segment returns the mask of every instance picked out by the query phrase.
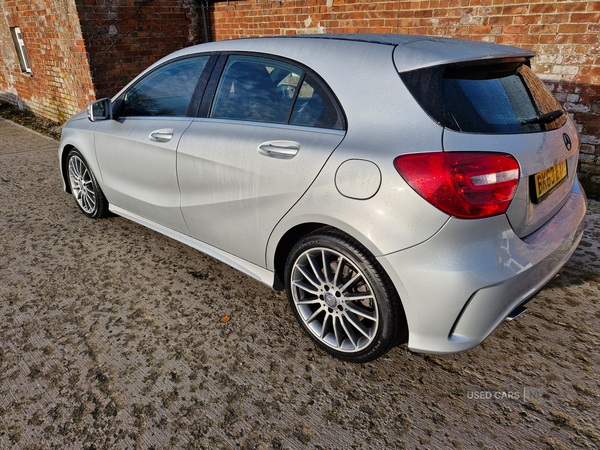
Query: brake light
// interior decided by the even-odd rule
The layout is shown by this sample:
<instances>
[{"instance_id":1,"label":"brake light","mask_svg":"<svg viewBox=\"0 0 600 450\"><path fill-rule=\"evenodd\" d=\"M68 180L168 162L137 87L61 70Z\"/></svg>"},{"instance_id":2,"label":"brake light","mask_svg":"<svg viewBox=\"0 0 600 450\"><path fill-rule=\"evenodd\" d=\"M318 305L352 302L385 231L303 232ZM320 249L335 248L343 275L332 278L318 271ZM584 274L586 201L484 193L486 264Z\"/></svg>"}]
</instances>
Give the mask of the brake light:
<instances>
[{"instance_id":1,"label":"brake light","mask_svg":"<svg viewBox=\"0 0 600 450\"><path fill-rule=\"evenodd\" d=\"M514 195L519 179L519 165L511 155L495 153L443 152L405 155L399 156L394 163L399 174L426 200L444 212L460 218L480 218L503 214L507 209Z\"/></svg>"}]
</instances>

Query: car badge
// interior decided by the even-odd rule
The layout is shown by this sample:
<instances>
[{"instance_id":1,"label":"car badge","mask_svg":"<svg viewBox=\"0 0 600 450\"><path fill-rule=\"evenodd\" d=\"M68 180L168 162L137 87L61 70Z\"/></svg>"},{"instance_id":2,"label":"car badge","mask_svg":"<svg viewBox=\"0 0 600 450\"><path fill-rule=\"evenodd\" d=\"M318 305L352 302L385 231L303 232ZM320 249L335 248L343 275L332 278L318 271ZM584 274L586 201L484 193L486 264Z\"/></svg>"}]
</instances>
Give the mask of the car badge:
<instances>
[{"instance_id":1,"label":"car badge","mask_svg":"<svg viewBox=\"0 0 600 450\"><path fill-rule=\"evenodd\" d=\"M563 134L563 139L565 146L569 152L572 148L572 143L571 139L568 134L564 133Z\"/></svg>"}]
</instances>

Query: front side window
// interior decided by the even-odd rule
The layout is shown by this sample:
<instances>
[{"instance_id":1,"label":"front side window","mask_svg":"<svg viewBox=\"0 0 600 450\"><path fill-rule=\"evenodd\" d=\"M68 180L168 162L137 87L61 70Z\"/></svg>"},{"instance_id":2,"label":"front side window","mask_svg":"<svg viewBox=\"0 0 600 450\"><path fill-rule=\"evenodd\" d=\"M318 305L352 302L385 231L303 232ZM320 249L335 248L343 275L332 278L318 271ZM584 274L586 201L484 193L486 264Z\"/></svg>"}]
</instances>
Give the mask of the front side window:
<instances>
[{"instance_id":1,"label":"front side window","mask_svg":"<svg viewBox=\"0 0 600 450\"><path fill-rule=\"evenodd\" d=\"M209 115L210 118L249 121L335 129L343 129L343 120L339 109L321 84L303 69L287 62L268 58L242 55L233 55L228 58L218 85Z\"/></svg>"},{"instance_id":2,"label":"front side window","mask_svg":"<svg viewBox=\"0 0 600 450\"><path fill-rule=\"evenodd\" d=\"M118 116L158 116L185 117L191 99L202 72L208 61L209 56L200 56L173 61L155 70L143 78L125 93L118 111Z\"/></svg>"}]
</instances>

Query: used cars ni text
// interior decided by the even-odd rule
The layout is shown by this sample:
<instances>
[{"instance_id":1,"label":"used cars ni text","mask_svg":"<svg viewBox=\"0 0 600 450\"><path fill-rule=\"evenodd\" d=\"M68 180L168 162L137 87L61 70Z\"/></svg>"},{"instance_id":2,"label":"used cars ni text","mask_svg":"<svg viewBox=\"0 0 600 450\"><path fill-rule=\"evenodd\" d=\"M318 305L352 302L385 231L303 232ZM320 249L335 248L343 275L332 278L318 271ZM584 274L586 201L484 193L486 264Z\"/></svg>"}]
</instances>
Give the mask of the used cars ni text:
<instances>
[{"instance_id":1,"label":"used cars ni text","mask_svg":"<svg viewBox=\"0 0 600 450\"><path fill-rule=\"evenodd\" d=\"M575 124L530 67L532 51L486 43L422 36L360 34L259 38L208 43L175 52L147 69L111 99L100 100L65 124L58 156L64 184L84 214L95 219L113 212L201 250L275 288L285 289L293 312L301 327L319 346L335 356L352 362L372 361L403 341L415 352L447 353L468 349L483 341L504 319L519 316L525 305L564 265L580 241L587 201L576 176L580 140Z\"/></svg>"}]
</instances>

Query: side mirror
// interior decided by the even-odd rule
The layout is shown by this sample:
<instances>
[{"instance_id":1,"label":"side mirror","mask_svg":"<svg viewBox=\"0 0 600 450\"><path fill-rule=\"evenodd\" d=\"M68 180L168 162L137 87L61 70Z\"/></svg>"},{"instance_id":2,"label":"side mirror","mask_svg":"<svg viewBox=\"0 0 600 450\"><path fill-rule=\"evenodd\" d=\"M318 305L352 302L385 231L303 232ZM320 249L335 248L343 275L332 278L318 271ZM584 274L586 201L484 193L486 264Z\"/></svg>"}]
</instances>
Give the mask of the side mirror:
<instances>
[{"instance_id":1,"label":"side mirror","mask_svg":"<svg viewBox=\"0 0 600 450\"><path fill-rule=\"evenodd\" d=\"M87 110L88 119L92 122L104 120L111 120L113 119L111 98L104 98L88 105Z\"/></svg>"}]
</instances>

